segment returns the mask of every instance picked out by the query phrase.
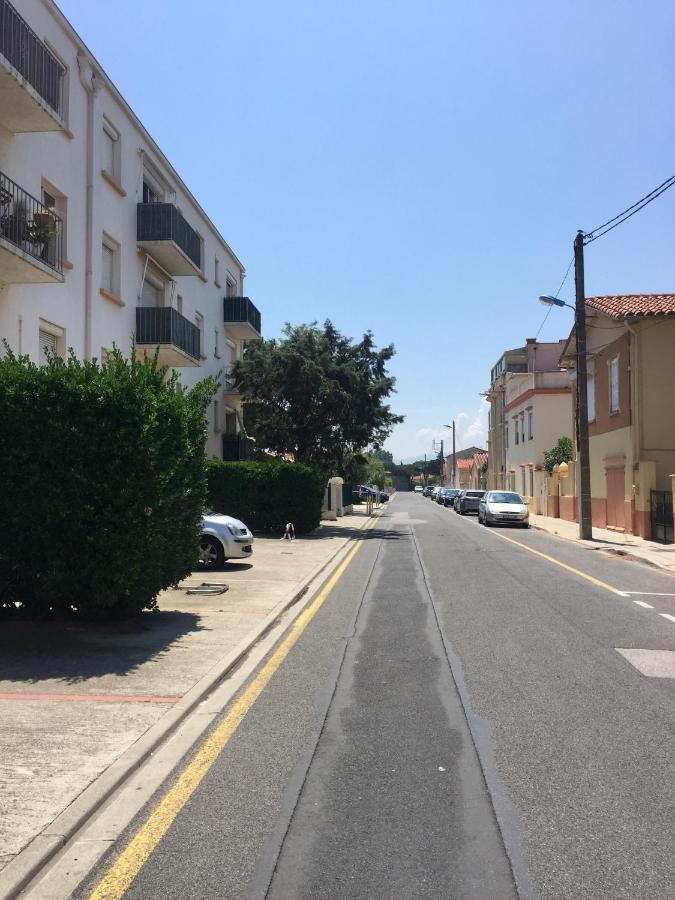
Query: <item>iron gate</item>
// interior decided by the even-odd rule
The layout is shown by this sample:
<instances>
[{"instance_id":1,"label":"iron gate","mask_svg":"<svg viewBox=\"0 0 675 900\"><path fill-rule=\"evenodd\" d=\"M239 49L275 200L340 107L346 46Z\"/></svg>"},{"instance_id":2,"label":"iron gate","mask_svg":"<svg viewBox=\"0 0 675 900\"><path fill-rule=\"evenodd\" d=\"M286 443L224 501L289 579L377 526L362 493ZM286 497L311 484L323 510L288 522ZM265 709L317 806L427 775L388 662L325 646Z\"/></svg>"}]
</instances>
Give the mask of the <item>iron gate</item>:
<instances>
[{"instance_id":1,"label":"iron gate","mask_svg":"<svg viewBox=\"0 0 675 900\"><path fill-rule=\"evenodd\" d=\"M651 539L659 543L668 544L675 542L674 536L673 509L673 496L672 491L663 491L651 490Z\"/></svg>"}]
</instances>

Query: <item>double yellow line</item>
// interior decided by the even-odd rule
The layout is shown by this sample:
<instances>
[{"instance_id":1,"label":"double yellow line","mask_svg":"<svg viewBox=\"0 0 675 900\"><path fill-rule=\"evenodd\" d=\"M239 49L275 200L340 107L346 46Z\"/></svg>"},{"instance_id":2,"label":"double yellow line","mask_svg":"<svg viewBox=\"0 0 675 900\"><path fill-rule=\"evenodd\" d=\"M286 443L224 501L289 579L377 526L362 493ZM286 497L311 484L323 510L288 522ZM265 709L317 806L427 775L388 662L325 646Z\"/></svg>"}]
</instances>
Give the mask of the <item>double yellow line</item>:
<instances>
[{"instance_id":1,"label":"double yellow line","mask_svg":"<svg viewBox=\"0 0 675 900\"><path fill-rule=\"evenodd\" d=\"M122 898L181 810L193 794L247 714L304 631L321 607L349 565L361 546L359 541L348 554L313 601L295 620L287 635L267 662L230 708L223 720L203 743L193 759L181 773L176 783L164 796L151 813L90 895L90 900L118 900ZM374 519L366 526L371 528Z\"/></svg>"}]
</instances>

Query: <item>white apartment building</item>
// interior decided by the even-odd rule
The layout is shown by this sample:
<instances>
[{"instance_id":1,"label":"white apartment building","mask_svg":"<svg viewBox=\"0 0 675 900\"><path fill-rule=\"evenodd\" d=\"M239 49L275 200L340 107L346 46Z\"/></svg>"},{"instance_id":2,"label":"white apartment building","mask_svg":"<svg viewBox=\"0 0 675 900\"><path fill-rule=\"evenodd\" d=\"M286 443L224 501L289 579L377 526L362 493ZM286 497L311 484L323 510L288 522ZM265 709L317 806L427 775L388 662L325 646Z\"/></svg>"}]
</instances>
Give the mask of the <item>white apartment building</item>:
<instances>
[{"instance_id":1,"label":"white apartment building","mask_svg":"<svg viewBox=\"0 0 675 900\"><path fill-rule=\"evenodd\" d=\"M138 351L153 354L159 347L159 362L175 368L185 388L210 375L220 374L221 385L210 410L207 456L239 459L247 443L241 437L241 402L228 377L229 366L241 355L244 341L261 338L261 314L244 292L245 268L67 20L51 0L0 0L0 335L14 351L41 361L47 347L62 355L71 347L79 358L103 360L114 344L127 355L135 338Z\"/></svg>"},{"instance_id":2,"label":"white apartment building","mask_svg":"<svg viewBox=\"0 0 675 900\"><path fill-rule=\"evenodd\" d=\"M572 372L564 371L533 371L524 373L508 372L505 377L504 390L504 428L506 463L506 488L516 491L529 500L532 513L547 515L546 487L546 474L544 466L544 451L550 450L562 436L573 437Z\"/></svg>"}]
</instances>

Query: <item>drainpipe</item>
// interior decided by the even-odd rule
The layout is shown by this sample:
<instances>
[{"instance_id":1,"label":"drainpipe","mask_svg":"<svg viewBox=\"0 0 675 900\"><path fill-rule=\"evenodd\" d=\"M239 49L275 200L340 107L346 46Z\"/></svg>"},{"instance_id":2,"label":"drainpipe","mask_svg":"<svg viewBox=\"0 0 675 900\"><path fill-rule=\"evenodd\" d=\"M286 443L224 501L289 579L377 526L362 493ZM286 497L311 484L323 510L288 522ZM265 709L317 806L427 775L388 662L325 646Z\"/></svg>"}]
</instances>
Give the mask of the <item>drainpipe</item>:
<instances>
[{"instance_id":1,"label":"drainpipe","mask_svg":"<svg viewBox=\"0 0 675 900\"><path fill-rule=\"evenodd\" d=\"M631 402L632 408L631 413L633 424L633 464L640 462L642 443L642 416L640 391L641 387L640 378L640 356L639 349L640 343L638 331L625 321L627 329L633 337L632 344L634 351L630 356L630 363L629 368L631 376Z\"/></svg>"},{"instance_id":2,"label":"drainpipe","mask_svg":"<svg viewBox=\"0 0 675 900\"><path fill-rule=\"evenodd\" d=\"M84 360L90 360L92 356L92 292L93 270L93 217L94 195L94 113L95 99L99 86L97 75L90 62L83 54L78 54L77 58L80 81L87 94L86 159L86 198L85 221L85 275L84 318Z\"/></svg>"}]
</instances>

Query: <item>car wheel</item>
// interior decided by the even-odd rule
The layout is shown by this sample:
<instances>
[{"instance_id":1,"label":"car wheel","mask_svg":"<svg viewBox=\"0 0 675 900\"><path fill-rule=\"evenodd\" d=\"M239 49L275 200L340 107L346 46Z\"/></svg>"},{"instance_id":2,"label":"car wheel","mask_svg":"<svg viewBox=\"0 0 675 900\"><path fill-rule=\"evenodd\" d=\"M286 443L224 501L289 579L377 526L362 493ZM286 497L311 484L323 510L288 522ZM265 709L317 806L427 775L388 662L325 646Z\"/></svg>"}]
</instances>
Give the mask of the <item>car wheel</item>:
<instances>
[{"instance_id":1,"label":"car wheel","mask_svg":"<svg viewBox=\"0 0 675 900\"><path fill-rule=\"evenodd\" d=\"M487 515L485 515L483 520L483 524L487 527L488 527L492 524L491 523Z\"/></svg>"},{"instance_id":2,"label":"car wheel","mask_svg":"<svg viewBox=\"0 0 675 900\"><path fill-rule=\"evenodd\" d=\"M522 528L528 529L530 526L528 525L530 524L526 522L521 525Z\"/></svg>"},{"instance_id":3,"label":"car wheel","mask_svg":"<svg viewBox=\"0 0 675 900\"><path fill-rule=\"evenodd\" d=\"M222 566L225 560L223 548L219 541L214 538L207 535L202 535L200 540L199 551L199 561L203 568L212 569Z\"/></svg>"}]
</instances>

